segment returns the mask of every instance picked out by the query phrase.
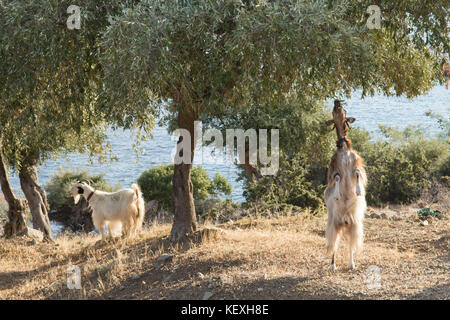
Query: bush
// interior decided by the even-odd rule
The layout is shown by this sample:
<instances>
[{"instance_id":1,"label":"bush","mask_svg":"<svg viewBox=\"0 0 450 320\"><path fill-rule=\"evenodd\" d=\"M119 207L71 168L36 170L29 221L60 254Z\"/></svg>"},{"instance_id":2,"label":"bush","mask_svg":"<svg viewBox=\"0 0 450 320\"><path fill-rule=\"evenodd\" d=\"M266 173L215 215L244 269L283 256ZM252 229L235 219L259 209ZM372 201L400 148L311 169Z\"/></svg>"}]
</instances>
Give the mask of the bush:
<instances>
[{"instance_id":1,"label":"bush","mask_svg":"<svg viewBox=\"0 0 450 320\"><path fill-rule=\"evenodd\" d=\"M138 179L138 183L143 193L144 198L146 202L153 200L157 200L162 208L171 212L173 211L172 196L172 181L174 170L173 165L160 165L143 172ZM193 184L194 192L194 201L198 204L207 199L212 197L216 197L220 195L231 195L232 188L224 177L217 173L213 180L210 179L208 173L200 166L199 166L192 169L191 176L191 180Z\"/></svg>"},{"instance_id":2,"label":"bush","mask_svg":"<svg viewBox=\"0 0 450 320\"><path fill-rule=\"evenodd\" d=\"M368 176L368 182L366 198L369 205L380 205L384 203L410 203L419 199L423 191L432 187L431 181L435 179L443 181L443 177L447 172L450 160L450 156L446 142L439 139L425 139L418 128L409 127L402 131L391 128L380 126L387 141L370 142L370 136L362 130L353 131L350 136L354 147L365 160Z\"/></svg>"},{"instance_id":3,"label":"bush","mask_svg":"<svg viewBox=\"0 0 450 320\"><path fill-rule=\"evenodd\" d=\"M210 198L201 202L196 208L198 216L202 220L212 220L219 223L228 221L233 218L234 218L236 213L239 209L239 204L234 202L230 199L221 200L217 198Z\"/></svg>"},{"instance_id":4,"label":"bush","mask_svg":"<svg viewBox=\"0 0 450 320\"><path fill-rule=\"evenodd\" d=\"M279 169L276 175L270 176L264 176L254 182L246 180L244 186L245 190L243 195L248 203L258 202L266 204L277 205L288 204L300 207L306 207L317 210L323 207L323 194L325 187L323 181L326 176L326 168L308 168L305 164L303 159L298 155L291 157L281 153L280 158ZM320 180L315 177L318 174L323 176Z\"/></svg>"},{"instance_id":5,"label":"bush","mask_svg":"<svg viewBox=\"0 0 450 320\"><path fill-rule=\"evenodd\" d=\"M92 186L96 189L109 192L115 191L119 189L119 185L112 187L105 181L103 175L91 175L86 171L74 172L64 169L60 169L51 179L46 185L47 199L51 210L53 210L59 213L70 213L74 205L73 198L68 196L71 187L76 181L84 179L89 179L94 182Z\"/></svg>"}]
</instances>

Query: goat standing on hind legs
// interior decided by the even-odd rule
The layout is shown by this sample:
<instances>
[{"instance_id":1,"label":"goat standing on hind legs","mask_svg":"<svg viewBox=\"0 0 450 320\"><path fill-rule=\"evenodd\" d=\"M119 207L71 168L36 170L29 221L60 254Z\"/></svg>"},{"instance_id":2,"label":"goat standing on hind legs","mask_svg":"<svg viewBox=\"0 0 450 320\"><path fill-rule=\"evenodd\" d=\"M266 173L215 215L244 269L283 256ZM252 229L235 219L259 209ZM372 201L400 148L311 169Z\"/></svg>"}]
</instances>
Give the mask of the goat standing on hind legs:
<instances>
[{"instance_id":1,"label":"goat standing on hind legs","mask_svg":"<svg viewBox=\"0 0 450 320\"><path fill-rule=\"evenodd\" d=\"M327 121L327 125L334 124L338 138L337 143L337 149L332 158L330 164L328 171L328 183L325 193L325 202L328 212L328 221L326 230L327 250L327 254L331 254L332 258L330 267L331 271L336 269L335 256L341 236L346 237L349 245L349 268L354 269L354 252L362 247L363 239L363 227L364 211L366 210L365 189L367 178L363 160L352 148L351 141L347 137L348 123L353 123L356 118L347 118L345 109L342 108L340 100L335 100L332 120Z\"/></svg>"},{"instance_id":2,"label":"goat standing on hind legs","mask_svg":"<svg viewBox=\"0 0 450 320\"><path fill-rule=\"evenodd\" d=\"M94 226L99 230L102 236L101 243L103 245L105 238L105 225L108 229L109 238L112 239L114 233L119 233L121 229L123 235L129 238L136 235L137 232L142 226L145 213L145 208L141 190L137 184L132 184L131 189L125 189L112 193L96 190L84 181L79 181L70 189L70 195L74 197L75 204L78 202L81 196L85 197L93 211L92 216Z\"/></svg>"}]
</instances>

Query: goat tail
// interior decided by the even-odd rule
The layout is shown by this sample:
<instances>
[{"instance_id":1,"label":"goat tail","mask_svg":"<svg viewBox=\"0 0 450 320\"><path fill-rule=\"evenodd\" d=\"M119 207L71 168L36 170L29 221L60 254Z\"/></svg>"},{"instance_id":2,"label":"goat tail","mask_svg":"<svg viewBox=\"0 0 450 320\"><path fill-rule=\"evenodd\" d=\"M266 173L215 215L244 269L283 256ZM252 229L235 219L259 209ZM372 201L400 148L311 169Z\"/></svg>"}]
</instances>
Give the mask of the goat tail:
<instances>
[{"instance_id":1,"label":"goat tail","mask_svg":"<svg viewBox=\"0 0 450 320\"><path fill-rule=\"evenodd\" d=\"M135 193L135 197L137 212L137 230L138 230L142 227L145 215L145 205L141 189L140 188L137 184L132 184L132 186L131 186Z\"/></svg>"}]
</instances>

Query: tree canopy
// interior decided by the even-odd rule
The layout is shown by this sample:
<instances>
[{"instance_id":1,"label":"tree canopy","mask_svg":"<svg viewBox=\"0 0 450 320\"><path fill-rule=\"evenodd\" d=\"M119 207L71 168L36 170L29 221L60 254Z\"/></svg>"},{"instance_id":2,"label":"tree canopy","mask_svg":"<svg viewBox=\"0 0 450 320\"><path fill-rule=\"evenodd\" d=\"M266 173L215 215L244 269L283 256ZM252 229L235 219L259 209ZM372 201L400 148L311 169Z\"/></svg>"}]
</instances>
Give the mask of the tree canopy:
<instances>
[{"instance_id":1,"label":"tree canopy","mask_svg":"<svg viewBox=\"0 0 450 320\"><path fill-rule=\"evenodd\" d=\"M51 232L47 214L47 204L45 191L40 187L37 174L37 165L52 156L71 151L86 152L102 157L109 145L105 144L107 126L104 121L104 115L95 109L95 104L101 84L101 69L96 54L98 47L100 32L107 25L107 14L113 14L118 2L111 1L91 1L87 0L82 2L81 19L83 27L79 30L70 30L66 23L69 16L67 10L72 1L44 1L38 0L33 2L19 1L0 1L0 59L2 63L0 67L0 134L7 163L18 170L22 188L28 201L33 218L33 226L42 230L51 238Z\"/></svg>"},{"instance_id":2,"label":"tree canopy","mask_svg":"<svg viewBox=\"0 0 450 320\"><path fill-rule=\"evenodd\" d=\"M448 10L444 1L376 1L382 12L381 29L368 30L366 23L369 16L367 9L373 1L333 1L327 0L305 1L281 0L266 1L252 0L186 0L172 1L144 0L122 10L121 14L115 16L103 36L101 46L101 62L104 67L104 81L103 106L120 124L141 123L143 109L157 112L164 107L179 126L193 132L193 121L201 117L222 119L228 112L239 112L250 106L269 105L275 109L283 105L350 94L353 90L362 89L363 96L378 91L388 95L394 94L412 97L428 91L436 81L439 70L437 54L448 49ZM190 177L190 167L186 167L185 171L175 172L174 181L180 178L179 189L174 185L174 190L184 201L174 219L194 213ZM172 238L178 238L186 231L192 231L191 227L172 229ZM185 220L184 225L195 225L195 218Z\"/></svg>"}]
</instances>

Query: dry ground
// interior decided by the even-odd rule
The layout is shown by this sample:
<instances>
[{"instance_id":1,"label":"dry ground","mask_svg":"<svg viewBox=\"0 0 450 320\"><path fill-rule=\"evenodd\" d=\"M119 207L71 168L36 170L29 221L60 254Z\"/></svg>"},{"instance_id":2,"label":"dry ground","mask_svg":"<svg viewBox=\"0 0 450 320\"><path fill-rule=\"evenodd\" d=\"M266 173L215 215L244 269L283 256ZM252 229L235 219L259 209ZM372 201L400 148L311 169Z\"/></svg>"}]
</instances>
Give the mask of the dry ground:
<instances>
[{"instance_id":1,"label":"dry ground","mask_svg":"<svg viewBox=\"0 0 450 320\"><path fill-rule=\"evenodd\" d=\"M365 248L356 258L357 270L347 270L347 246L342 244L337 258L338 270L334 272L328 271L329 260L324 251L325 242L324 235L326 216L317 217L304 213L267 218L246 218L211 229L205 228L183 244L174 247L166 240L171 225L155 225L141 233L140 237L127 243L123 242L111 243L99 248L94 245L100 236L88 236L62 235L56 241L57 245L45 243L34 245L27 239L0 240L0 299L202 299L206 292L210 292L213 299L450 299L450 232L448 219L434 220L427 226L420 226L413 208L401 208L401 217L397 220L365 219ZM80 266L82 274L82 290L67 290L67 268L71 265ZM372 264L380 268L381 286L377 289L368 287L367 283L371 278L367 270ZM155 269L155 261L163 253L173 254L173 260Z\"/></svg>"}]
</instances>

